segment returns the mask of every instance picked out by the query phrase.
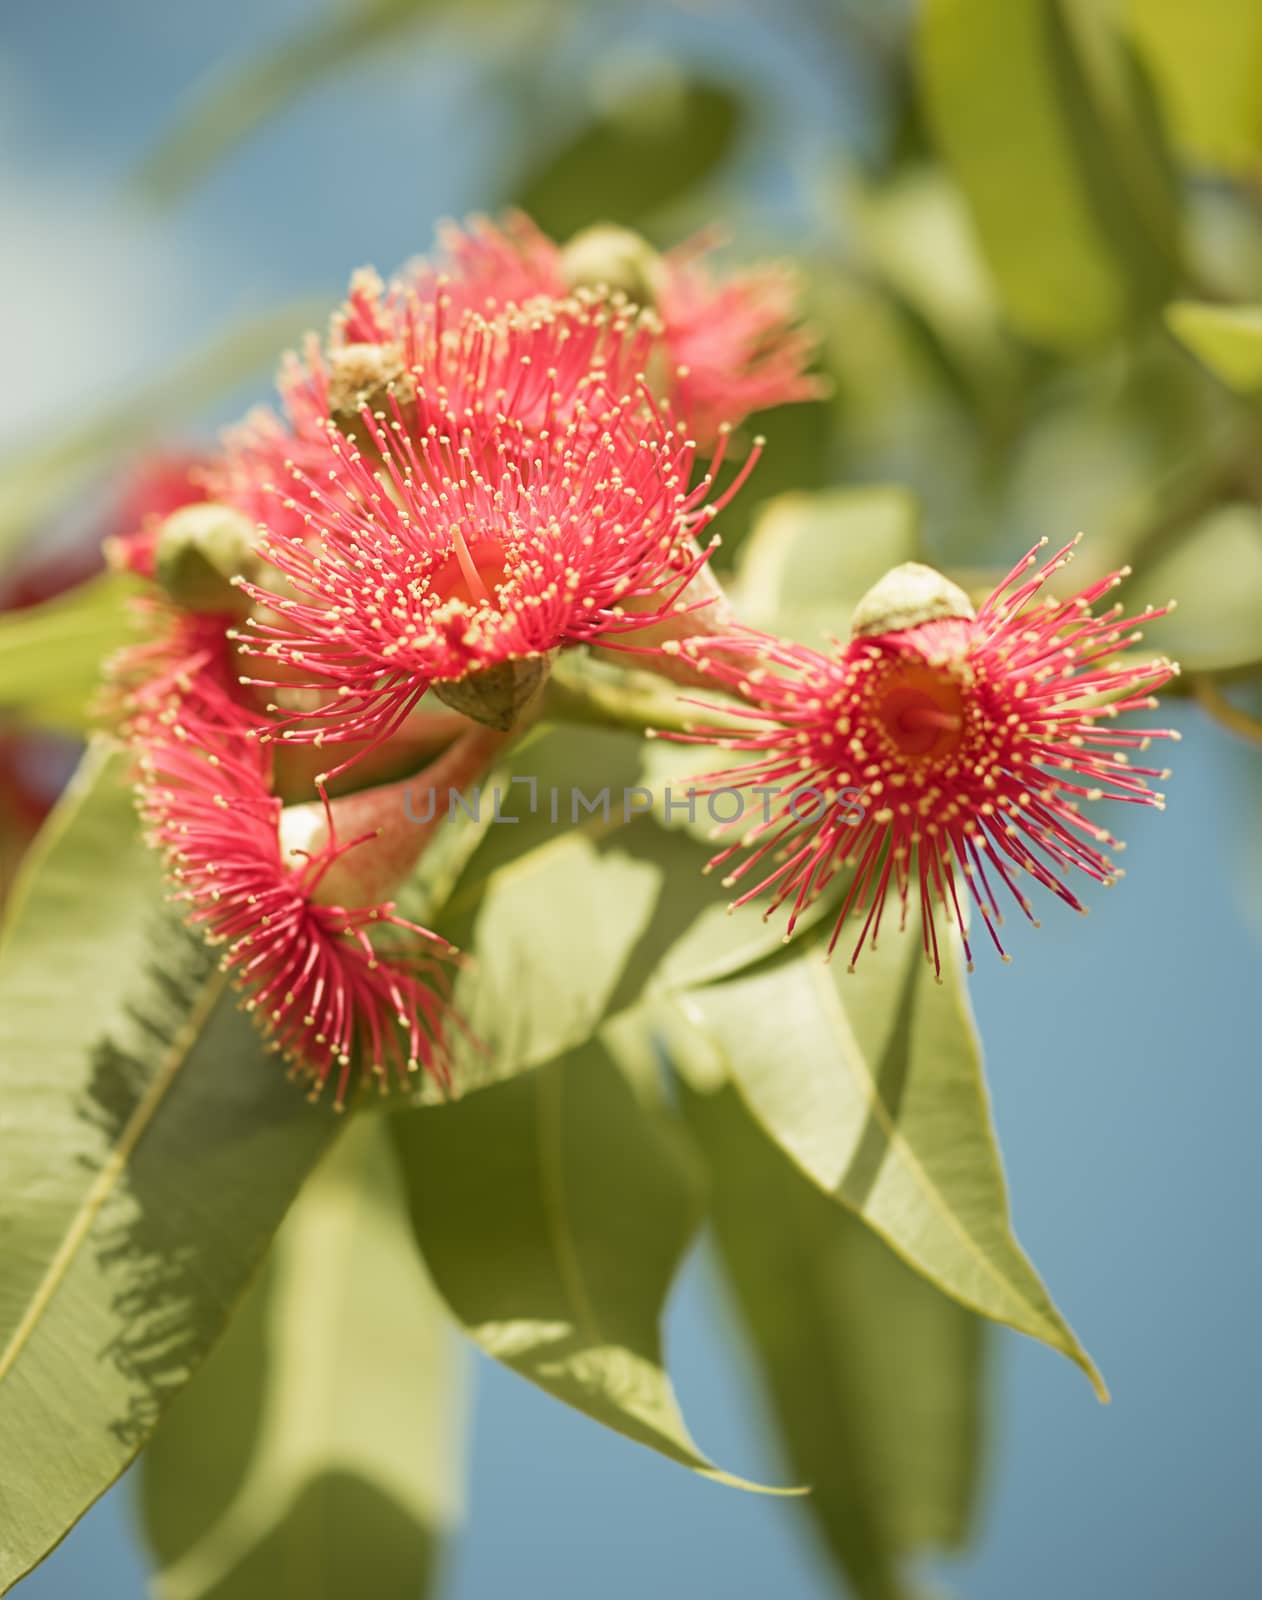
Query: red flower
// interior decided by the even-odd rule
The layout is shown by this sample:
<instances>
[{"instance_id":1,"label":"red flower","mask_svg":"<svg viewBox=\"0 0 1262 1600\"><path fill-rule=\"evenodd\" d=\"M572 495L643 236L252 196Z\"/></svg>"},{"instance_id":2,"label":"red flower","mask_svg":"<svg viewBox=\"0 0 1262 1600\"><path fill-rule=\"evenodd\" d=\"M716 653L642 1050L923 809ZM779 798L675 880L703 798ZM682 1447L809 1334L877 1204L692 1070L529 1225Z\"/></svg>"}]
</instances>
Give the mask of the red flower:
<instances>
[{"instance_id":1,"label":"red flower","mask_svg":"<svg viewBox=\"0 0 1262 1600\"><path fill-rule=\"evenodd\" d=\"M724 421L736 424L751 414L782 404L820 399L826 392L823 381L806 373L817 345L812 333L794 324L799 279L789 267L769 263L722 278L716 277L704 259L708 244L700 239L665 255L656 304L674 375L672 392L676 406L700 439L714 439Z\"/></svg>"},{"instance_id":2,"label":"red flower","mask_svg":"<svg viewBox=\"0 0 1262 1600\"><path fill-rule=\"evenodd\" d=\"M359 411L357 441L331 403L329 373L310 361L301 388L304 406L330 409L321 431L307 425L300 456L277 460L287 441L275 427L256 428L236 441L218 487L225 499L262 517L261 556L280 573L280 583L241 584L256 610L241 635L244 649L314 702L288 721L282 736L295 742L385 740L398 730L427 689L515 663L539 663L557 648L644 628L675 614L682 593L706 560L695 537L737 489L744 473L721 500L706 506L709 478L690 489L696 455L640 381L625 376L639 334L622 313L573 300L489 323L475 312L435 346L431 364L414 369L409 387Z\"/></svg>"},{"instance_id":3,"label":"red flower","mask_svg":"<svg viewBox=\"0 0 1262 1600\"><path fill-rule=\"evenodd\" d=\"M1037 598L1042 585L1071 558L1071 545L1032 576L1037 553L1027 556L972 617L966 597L923 567L896 569L858 609L856 635L832 656L750 633L684 643L683 649L717 682L749 698L735 714L749 721L749 733L709 730L692 738L755 754L751 764L705 776L705 789L771 787L778 793L742 839L713 858L712 867L745 853L723 882L743 886L737 905L770 891L769 915L791 901L787 933L846 863L855 867L828 946L830 954L851 911L864 916L850 961L877 935L887 896L894 891L904 920L912 897L921 904L925 953L941 969L936 912L962 927L960 873L1001 956L999 895L1006 891L1034 921L1020 878L1029 877L1078 910L1085 910L1065 880L1076 869L1107 885L1119 874L1099 846L1121 847L1105 829L1081 815L1079 801L1107 799L1162 806L1145 780L1169 775L1128 761L1154 737L1179 737L1168 730L1139 732L1117 727L1120 713L1156 706L1152 695L1177 669L1164 659L1128 665L1114 659L1141 637L1117 605L1096 617L1091 608L1126 575L1112 574L1065 601Z\"/></svg>"},{"instance_id":4,"label":"red flower","mask_svg":"<svg viewBox=\"0 0 1262 1600\"><path fill-rule=\"evenodd\" d=\"M313 827L307 806L298 808L302 849L287 848L287 815L273 793L267 749L257 737L260 719L238 699L223 619L178 613L154 640L127 653L117 670L129 692L126 735L138 754L140 809L153 845L162 850L190 923L202 928L209 943L226 947L222 962L278 1048L311 1083L313 1097L332 1079L337 1106L342 1106L356 1059L382 1083L423 1069L447 1079L445 985L418 946L449 948L438 936L396 915L392 902L377 899L383 850L381 818L392 816L413 858L424 841L424 831L407 822L401 796L373 790L319 809L325 825ZM388 951L376 949L370 934L389 927L406 937ZM386 862L400 876L398 837L384 843Z\"/></svg>"},{"instance_id":5,"label":"red flower","mask_svg":"<svg viewBox=\"0 0 1262 1600\"><path fill-rule=\"evenodd\" d=\"M585 231L564 247L550 241L524 214L512 213L498 226L484 218L473 219L464 230L451 225L440 234L442 257L438 263L416 262L392 292L397 303L406 303L409 289L425 302L441 291L455 316L468 309L489 315L542 298L559 300L579 288L621 290L630 302L654 309L657 320L657 350L649 372L660 372L663 394L689 431L707 446L719 437L721 424L738 425L754 412L787 403L820 398L822 382L806 374L817 342L797 321L798 279L789 268L773 263L721 277L705 261L713 243L705 235L660 256L629 231L604 226ZM345 318L345 337L378 342L389 336L390 318L360 302Z\"/></svg>"},{"instance_id":6,"label":"red flower","mask_svg":"<svg viewBox=\"0 0 1262 1600\"><path fill-rule=\"evenodd\" d=\"M327 349L309 337L301 359L291 356L283 366L279 386L292 432L300 439L320 439L331 417L366 446L371 444L369 421L377 413L389 427L397 414L410 431L422 431L432 422L457 422L489 427L506 416L535 433L572 422L580 400L593 425L599 425L602 407L635 388L654 351L655 325L632 306L605 301L590 291L578 291L493 311L468 305L443 277L420 288L387 288L372 272L356 273L346 307L335 317ZM248 429L238 440L249 446Z\"/></svg>"}]
</instances>

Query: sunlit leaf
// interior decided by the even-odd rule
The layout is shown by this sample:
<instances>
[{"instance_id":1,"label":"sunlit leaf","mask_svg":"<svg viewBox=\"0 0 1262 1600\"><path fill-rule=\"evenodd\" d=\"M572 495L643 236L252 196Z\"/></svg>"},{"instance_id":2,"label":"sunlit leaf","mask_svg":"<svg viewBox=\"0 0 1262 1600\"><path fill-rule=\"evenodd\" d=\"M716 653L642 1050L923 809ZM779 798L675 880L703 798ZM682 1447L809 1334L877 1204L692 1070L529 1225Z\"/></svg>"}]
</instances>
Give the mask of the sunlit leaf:
<instances>
[{"instance_id":1,"label":"sunlit leaf","mask_svg":"<svg viewBox=\"0 0 1262 1600\"><path fill-rule=\"evenodd\" d=\"M45 603L0 615L0 710L15 712L25 720L71 732L82 732L89 724L89 707L99 683L102 660L130 639L127 601L137 586L123 575L108 574L91 580Z\"/></svg>"},{"instance_id":2,"label":"sunlit leaf","mask_svg":"<svg viewBox=\"0 0 1262 1600\"><path fill-rule=\"evenodd\" d=\"M745 620L820 647L826 634L847 635L852 610L863 594L891 568L919 555L919 512L914 496L897 487L876 486L780 495L764 507L743 550L738 575L738 605Z\"/></svg>"},{"instance_id":3,"label":"sunlit leaf","mask_svg":"<svg viewBox=\"0 0 1262 1600\"><path fill-rule=\"evenodd\" d=\"M416 1235L435 1282L450 1309L480 1348L556 1397L623 1435L707 1476L754 1489L714 1468L688 1434L663 1363L659 1322L670 1282L695 1228L698 1207L689 1169L600 1047L591 1045L460 1103L399 1114L391 1122L404 1165Z\"/></svg>"},{"instance_id":4,"label":"sunlit leaf","mask_svg":"<svg viewBox=\"0 0 1262 1600\"><path fill-rule=\"evenodd\" d=\"M943 155L965 195L1000 297L1015 327L1035 342L1071 348L1093 343L1113 333L1168 285L1178 251L1175 194L1146 90L1123 41L1091 0L929 0L923 11L918 55L929 117Z\"/></svg>"},{"instance_id":5,"label":"sunlit leaf","mask_svg":"<svg viewBox=\"0 0 1262 1600\"><path fill-rule=\"evenodd\" d=\"M841 429L838 407L826 401L783 405L757 414L741 429L741 438L716 476L714 494L717 499L746 465L742 442L761 435L765 445L749 481L724 510L721 522L721 545L714 558L717 570L730 568L734 559L738 565L748 538L765 504L783 493L819 489L836 480L839 465ZM806 314L815 323L814 309L807 305ZM832 382L831 373L823 372L825 382Z\"/></svg>"},{"instance_id":6,"label":"sunlit leaf","mask_svg":"<svg viewBox=\"0 0 1262 1600\"><path fill-rule=\"evenodd\" d=\"M1232 170L1254 168L1262 154L1262 3L1254 0L1127 0L1128 19L1138 46L1150 66L1170 111L1176 142L1192 156L1212 166Z\"/></svg>"},{"instance_id":7,"label":"sunlit leaf","mask_svg":"<svg viewBox=\"0 0 1262 1600\"><path fill-rule=\"evenodd\" d=\"M949 948L943 984L935 983L917 929L883 932L878 950L865 950L854 973L822 960L822 935L807 935L781 959L739 978L691 992L680 1006L767 1132L819 1188L865 1220L894 1250L940 1289L983 1315L1036 1337L1079 1363L1103 1397L1102 1381L1012 1234L1006 1192L990 1116L978 1045L955 952Z\"/></svg>"},{"instance_id":8,"label":"sunlit leaf","mask_svg":"<svg viewBox=\"0 0 1262 1600\"><path fill-rule=\"evenodd\" d=\"M607 221L638 227L712 175L734 149L743 121L742 103L726 88L706 83L678 84L664 84L660 93L646 92L630 97L580 130L565 144L519 175L509 197L524 209L552 236L563 240L592 222Z\"/></svg>"},{"instance_id":9,"label":"sunlit leaf","mask_svg":"<svg viewBox=\"0 0 1262 1600\"><path fill-rule=\"evenodd\" d=\"M910 1270L871 1231L807 1180L759 1127L735 1091L724 1085L707 1094L682 1089L684 1110L709 1167L712 1220L723 1265L754 1347L792 1470L812 1491L802 1503L857 1595L866 1600L896 1600L909 1594L900 1569L905 1557L928 1548L959 1545L969 1529L980 1465L983 1331L982 1321Z\"/></svg>"},{"instance_id":10,"label":"sunlit leaf","mask_svg":"<svg viewBox=\"0 0 1262 1600\"><path fill-rule=\"evenodd\" d=\"M1225 672L1262 664L1262 510L1255 504L1239 503L1218 510L1191 527L1172 551L1141 567L1131 581L1134 603L1160 605L1175 597L1178 608L1147 631L1143 647L1176 658L1185 671Z\"/></svg>"},{"instance_id":11,"label":"sunlit leaf","mask_svg":"<svg viewBox=\"0 0 1262 1600\"><path fill-rule=\"evenodd\" d=\"M941 166L920 163L891 180L873 185L849 174L844 187L848 211L855 217L856 249L861 252L871 275L897 313L914 348L926 358L931 375L964 404L992 436L1007 437L1020 413L1021 353L1002 327L998 303L975 237L961 191ZM843 342L851 332L849 318L839 334Z\"/></svg>"},{"instance_id":12,"label":"sunlit leaf","mask_svg":"<svg viewBox=\"0 0 1262 1600\"><path fill-rule=\"evenodd\" d=\"M0 1592L37 1562L125 1468L220 1332L302 1179L340 1124L329 1108L310 1107L268 1054L203 946L176 922L164 904L154 865L140 845L120 758L95 748L49 823L15 891L0 957L0 1209L0 1460Z\"/></svg>"},{"instance_id":13,"label":"sunlit leaf","mask_svg":"<svg viewBox=\"0 0 1262 1600\"><path fill-rule=\"evenodd\" d=\"M1226 306L1180 300L1167 307L1166 320L1174 335L1224 383L1233 389L1246 393L1262 390L1262 306Z\"/></svg>"},{"instance_id":14,"label":"sunlit leaf","mask_svg":"<svg viewBox=\"0 0 1262 1600\"><path fill-rule=\"evenodd\" d=\"M664 827L646 807L665 798L654 774L641 771L641 743L624 735L558 728L516 751L498 802L502 821L492 824L439 919L439 930L472 958L456 978L455 1001L475 1039L458 1048L457 1083L465 1093L550 1059L590 1038L604 1021L638 1004L646 990L667 991L738 971L780 947L781 934L753 907L729 916L723 891L702 869L713 850L685 830ZM440 1099L443 1091L428 1082L418 1091L422 1100ZM686 808L688 786L680 780L672 802ZM494 792L481 793L478 809L496 807ZM426 801L417 793L413 814L424 815ZM697 816L705 819L706 798L696 797Z\"/></svg>"},{"instance_id":15,"label":"sunlit leaf","mask_svg":"<svg viewBox=\"0 0 1262 1600\"><path fill-rule=\"evenodd\" d=\"M143 1456L143 1506L148 1537L161 1563L156 1587L163 1600L267 1600L288 1593L334 1600L355 1592L370 1572L374 1598L421 1600L435 1581L441 1539L459 1515L463 1478L458 1435L463 1413L461 1372L450 1323L424 1273L406 1216L393 1150L376 1116L360 1115L309 1182L276 1237L265 1270L204 1367L177 1399Z\"/></svg>"}]
</instances>

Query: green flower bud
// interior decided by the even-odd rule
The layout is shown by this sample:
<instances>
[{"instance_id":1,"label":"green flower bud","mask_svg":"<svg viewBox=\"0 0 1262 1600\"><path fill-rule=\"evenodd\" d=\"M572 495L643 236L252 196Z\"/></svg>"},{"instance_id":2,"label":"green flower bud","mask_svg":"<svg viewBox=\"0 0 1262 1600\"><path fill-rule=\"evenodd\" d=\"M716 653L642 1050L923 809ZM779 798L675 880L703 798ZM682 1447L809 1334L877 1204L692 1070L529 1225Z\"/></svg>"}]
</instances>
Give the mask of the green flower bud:
<instances>
[{"instance_id":1,"label":"green flower bud","mask_svg":"<svg viewBox=\"0 0 1262 1600\"><path fill-rule=\"evenodd\" d=\"M258 568L255 530L249 519L231 507L212 501L181 507L164 519L155 550L155 577L174 603L193 612L243 613L249 604L232 582L235 578L253 578Z\"/></svg>"},{"instance_id":2,"label":"green flower bud","mask_svg":"<svg viewBox=\"0 0 1262 1600\"><path fill-rule=\"evenodd\" d=\"M431 688L435 696L452 709L497 731L508 731L540 687L550 669L550 659L544 656L504 661L460 679L435 683Z\"/></svg>"},{"instance_id":3,"label":"green flower bud","mask_svg":"<svg viewBox=\"0 0 1262 1600\"><path fill-rule=\"evenodd\" d=\"M393 419L395 401L406 417L415 403L414 381L404 362L399 346L361 343L334 348L329 353L329 406L331 418L338 430L352 440L362 449L374 449L374 439L363 418L364 410L384 416L387 432Z\"/></svg>"},{"instance_id":4,"label":"green flower bud","mask_svg":"<svg viewBox=\"0 0 1262 1600\"><path fill-rule=\"evenodd\" d=\"M858 603L852 616L851 631L853 637L877 636L909 629L930 621L952 618L972 618L975 614L972 604L963 590L932 568L916 562L908 562L895 567L870 588Z\"/></svg>"},{"instance_id":5,"label":"green flower bud","mask_svg":"<svg viewBox=\"0 0 1262 1600\"><path fill-rule=\"evenodd\" d=\"M655 307L662 268L662 256L636 232L611 224L596 224L575 234L563 249L561 259L562 271L569 289L602 289L625 294L630 301L643 308Z\"/></svg>"}]
</instances>

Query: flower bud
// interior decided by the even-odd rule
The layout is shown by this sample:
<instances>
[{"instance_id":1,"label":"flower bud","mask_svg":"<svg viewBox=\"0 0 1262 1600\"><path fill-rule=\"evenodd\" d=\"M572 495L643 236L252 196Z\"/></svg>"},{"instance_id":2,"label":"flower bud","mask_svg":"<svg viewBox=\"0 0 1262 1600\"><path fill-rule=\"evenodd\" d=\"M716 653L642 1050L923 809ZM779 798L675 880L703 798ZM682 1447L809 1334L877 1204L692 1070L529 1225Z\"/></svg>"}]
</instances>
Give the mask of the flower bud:
<instances>
[{"instance_id":1,"label":"flower bud","mask_svg":"<svg viewBox=\"0 0 1262 1600\"><path fill-rule=\"evenodd\" d=\"M248 604L232 580L255 577L258 565L255 549L255 530L249 519L231 507L215 502L203 502L183 506L166 517L159 532L154 557L155 578L173 602L186 610L205 613L243 613Z\"/></svg>"},{"instance_id":2,"label":"flower bud","mask_svg":"<svg viewBox=\"0 0 1262 1600\"><path fill-rule=\"evenodd\" d=\"M625 294L629 300L644 308L654 308L663 265L662 257L637 232L611 224L595 224L576 233L562 250L561 267L568 288L604 289Z\"/></svg>"},{"instance_id":3,"label":"flower bud","mask_svg":"<svg viewBox=\"0 0 1262 1600\"><path fill-rule=\"evenodd\" d=\"M356 343L334 348L329 352L328 402L331 419L338 430L363 448L373 448L374 442L362 415L364 411L385 416L387 428L393 418L395 403L405 413L415 402L415 385L398 346L393 344Z\"/></svg>"},{"instance_id":4,"label":"flower bud","mask_svg":"<svg viewBox=\"0 0 1262 1600\"><path fill-rule=\"evenodd\" d=\"M503 732L511 728L544 681L550 668L550 656L539 656L505 660L485 669L473 672L460 679L435 682L432 686L432 693L449 707L490 728Z\"/></svg>"},{"instance_id":5,"label":"flower bud","mask_svg":"<svg viewBox=\"0 0 1262 1600\"><path fill-rule=\"evenodd\" d=\"M974 607L964 591L935 570L921 563L909 562L895 567L870 588L855 607L851 625L852 638L878 636L905 630L927 622L954 618L967 620L975 615Z\"/></svg>"}]
</instances>

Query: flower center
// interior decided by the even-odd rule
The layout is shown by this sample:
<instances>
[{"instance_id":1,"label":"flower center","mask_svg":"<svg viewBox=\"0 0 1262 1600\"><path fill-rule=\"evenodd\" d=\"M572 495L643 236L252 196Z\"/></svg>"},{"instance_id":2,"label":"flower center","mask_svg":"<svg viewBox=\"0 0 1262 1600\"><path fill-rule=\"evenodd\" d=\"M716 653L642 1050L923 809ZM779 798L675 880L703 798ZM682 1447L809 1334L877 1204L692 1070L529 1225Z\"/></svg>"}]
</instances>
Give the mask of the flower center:
<instances>
[{"instance_id":1,"label":"flower center","mask_svg":"<svg viewBox=\"0 0 1262 1600\"><path fill-rule=\"evenodd\" d=\"M489 539L470 545L456 528L453 532L453 551L434 571L432 581L433 591L441 601L455 599L471 606L498 606L497 588L507 579L508 556L499 540Z\"/></svg>"},{"instance_id":2,"label":"flower center","mask_svg":"<svg viewBox=\"0 0 1262 1600\"><path fill-rule=\"evenodd\" d=\"M957 681L926 666L902 665L886 681L877 700L876 711L884 730L902 754L912 757L938 757L951 753L961 742L964 724L962 691Z\"/></svg>"}]
</instances>

